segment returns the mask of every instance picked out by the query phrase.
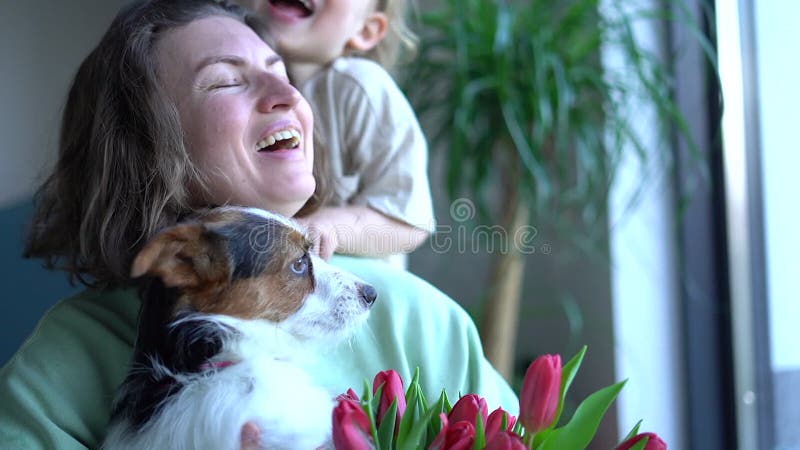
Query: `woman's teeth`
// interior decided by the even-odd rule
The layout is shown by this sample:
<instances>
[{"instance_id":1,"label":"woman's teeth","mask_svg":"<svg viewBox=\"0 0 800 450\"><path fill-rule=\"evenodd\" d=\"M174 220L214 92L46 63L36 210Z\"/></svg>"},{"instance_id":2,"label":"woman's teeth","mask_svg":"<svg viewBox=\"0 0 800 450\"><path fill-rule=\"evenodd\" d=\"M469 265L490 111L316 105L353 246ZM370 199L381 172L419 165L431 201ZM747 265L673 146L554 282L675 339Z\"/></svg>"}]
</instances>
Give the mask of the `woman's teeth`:
<instances>
[{"instance_id":1,"label":"woman's teeth","mask_svg":"<svg viewBox=\"0 0 800 450\"><path fill-rule=\"evenodd\" d=\"M264 139L263 139L257 143L257 151L295 148L300 144L300 133L294 129L289 129L276 132Z\"/></svg>"}]
</instances>

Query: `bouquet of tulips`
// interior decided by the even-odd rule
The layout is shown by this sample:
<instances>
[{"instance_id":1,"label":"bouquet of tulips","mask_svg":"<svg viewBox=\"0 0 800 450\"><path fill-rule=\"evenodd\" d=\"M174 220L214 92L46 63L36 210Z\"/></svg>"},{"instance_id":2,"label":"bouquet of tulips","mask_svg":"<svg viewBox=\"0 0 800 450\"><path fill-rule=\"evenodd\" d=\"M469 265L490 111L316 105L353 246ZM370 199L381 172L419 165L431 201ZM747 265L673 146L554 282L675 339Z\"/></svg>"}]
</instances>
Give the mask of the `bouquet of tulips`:
<instances>
[{"instance_id":1,"label":"bouquet of tulips","mask_svg":"<svg viewBox=\"0 0 800 450\"><path fill-rule=\"evenodd\" d=\"M364 393L360 399L352 389L340 396L333 412L333 442L337 450L413 450L420 449L443 450L468 450L477 449L500 450L584 450L594 436L603 416L624 385L624 381L607 387L592 394L580 404L570 420L558 427L566 394L580 366L586 351L585 347L562 367L560 355L544 355L532 362L526 372L521 393L518 419L499 407L489 414L486 400L475 394L463 395L452 406L445 391L432 405L427 402L419 385L419 368L406 390L398 373L392 370L381 372L376 375L371 386L365 381ZM638 433L640 421L616 450L666 450L666 444L654 433Z\"/></svg>"}]
</instances>

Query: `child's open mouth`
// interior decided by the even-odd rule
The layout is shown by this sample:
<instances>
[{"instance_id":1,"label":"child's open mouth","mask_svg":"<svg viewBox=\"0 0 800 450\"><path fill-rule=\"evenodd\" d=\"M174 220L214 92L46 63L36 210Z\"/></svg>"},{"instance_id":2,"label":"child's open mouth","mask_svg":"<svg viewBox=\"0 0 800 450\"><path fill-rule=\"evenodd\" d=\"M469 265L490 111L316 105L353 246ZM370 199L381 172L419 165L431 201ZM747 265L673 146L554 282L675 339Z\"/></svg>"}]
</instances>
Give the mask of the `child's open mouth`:
<instances>
[{"instance_id":1,"label":"child's open mouth","mask_svg":"<svg viewBox=\"0 0 800 450\"><path fill-rule=\"evenodd\" d=\"M298 17L309 17L313 12L313 6L311 0L269 0L270 4L275 8L281 11L282 13Z\"/></svg>"}]
</instances>

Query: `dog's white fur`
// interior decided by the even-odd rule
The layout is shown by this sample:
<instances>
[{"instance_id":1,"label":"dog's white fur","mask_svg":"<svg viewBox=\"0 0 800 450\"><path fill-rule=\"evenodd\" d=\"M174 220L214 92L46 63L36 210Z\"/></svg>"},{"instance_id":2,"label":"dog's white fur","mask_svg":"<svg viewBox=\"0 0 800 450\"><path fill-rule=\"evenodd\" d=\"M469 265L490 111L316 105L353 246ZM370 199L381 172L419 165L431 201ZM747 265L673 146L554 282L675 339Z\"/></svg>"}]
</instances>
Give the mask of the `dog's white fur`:
<instances>
[{"instance_id":1,"label":"dog's white fur","mask_svg":"<svg viewBox=\"0 0 800 450\"><path fill-rule=\"evenodd\" d=\"M155 360L147 369L156 376L167 374L183 385L141 429L132 432L128 420L112 423L104 445L104 449L211 450L239 450L242 426L250 421L260 428L261 447L271 449L311 449L330 446L334 394L320 387L298 364L298 357L306 358L335 337L345 337L365 320L369 309L360 298L358 290L359 280L351 274L338 270L321 259L311 255L316 286L299 310L287 319L278 323L265 320L245 320L228 316L196 314L185 320L202 319L203 326L229 327L238 331L239 337L225 342L222 350L210 363L232 362L234 364L191 374L174 374ZM296 226L293 222L280 218L288 226ZM270 214L255 210L259 214Z\"/></svg>"}]
</instances>

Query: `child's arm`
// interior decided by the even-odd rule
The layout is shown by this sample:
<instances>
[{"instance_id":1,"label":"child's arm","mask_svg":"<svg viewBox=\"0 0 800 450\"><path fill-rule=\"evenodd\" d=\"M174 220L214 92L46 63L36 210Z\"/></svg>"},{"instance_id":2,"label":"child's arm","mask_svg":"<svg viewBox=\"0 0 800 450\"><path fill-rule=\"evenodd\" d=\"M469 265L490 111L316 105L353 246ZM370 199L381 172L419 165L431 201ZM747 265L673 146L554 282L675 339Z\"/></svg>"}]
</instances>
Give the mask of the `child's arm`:
<instances>
[{"instance_id":1,"label":"child's arm","mask_svg":"<svg viewBox=\"0 0 800 450\"><path fill-rule=\"evenodd\" d=\"M411 252L422 244L431 235L428 231L412 226L383 214L367 206L349 205L338 207L324 207L310 215L297 220L308 227L320 256L327 260L334 252L344 254L362 256L383 257L392 254Z\"/></svg>"},{"instance_id":2,"label":"child's arm","mask_svg":"<svg viewBox=\"0 0 800 450\"><path fill-rule=\"evenodd\" d=\"M435 222L428 176L428 149L426 140L412 107L390 75L375 62L360 58L339 58L334 64L303 85L303 92L314 106L317 128L325 143L324 150L330 163L329 173L333 194L327 207L300 220L320 236L320 254L325 257L335 252L354 255L382 257L414 250L435 230Z\"/></svg>"}]
</instances>

